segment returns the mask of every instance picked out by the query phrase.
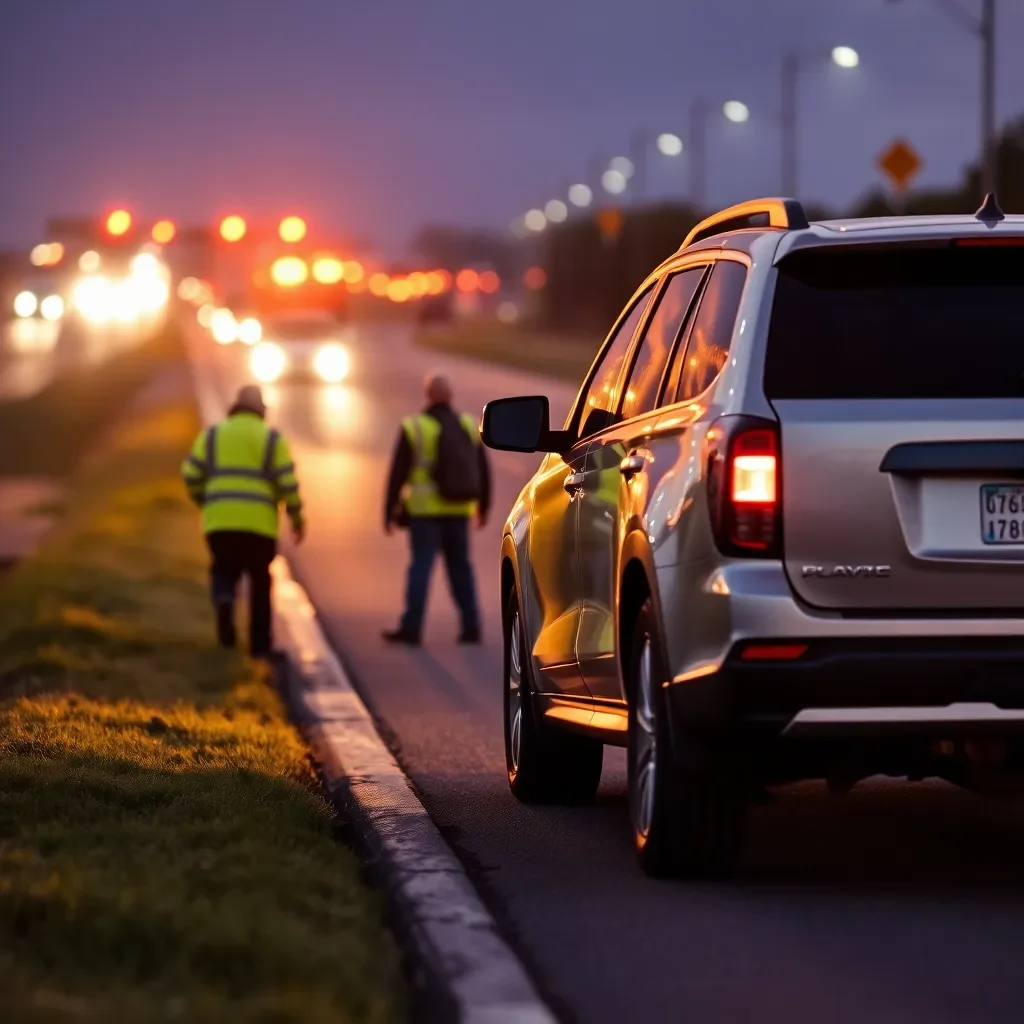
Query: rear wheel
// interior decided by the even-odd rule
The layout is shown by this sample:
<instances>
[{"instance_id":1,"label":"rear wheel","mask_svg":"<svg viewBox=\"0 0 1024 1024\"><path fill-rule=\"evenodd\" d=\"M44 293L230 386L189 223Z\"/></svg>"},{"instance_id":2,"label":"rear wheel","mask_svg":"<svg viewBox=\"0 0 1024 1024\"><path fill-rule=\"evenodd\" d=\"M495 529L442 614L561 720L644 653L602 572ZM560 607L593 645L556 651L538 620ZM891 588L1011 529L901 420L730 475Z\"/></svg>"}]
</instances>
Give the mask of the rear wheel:
<instances>
[{"instance_id":1,"label":"rear wheel","mask_svg":"<svg viewBox=\"0 0 1024 1024\"><path fill-rule=\"evenodd\" d=\"M508 603L505 619L505 669L504 732L507 774L511 792L525 803L582 802L594 799L600 781L603 759L603 745L598 741L554 728L535 711L529 656L517 593L513 590Z\"/></svg>"},{"instance_id":2,"label":"rear wheel","mask_svg":"<svg viewBox=\"0 0 1024 1024\"><path fill-rule=\"evenodd\" d=\"M741 774L725 755L679 730L674 738L670 729L660 639L650 599L638 613L631 650L628 750L629 802L635 850L642 870L653 877L723 875L733 868L741 846L745 808Z\"/></svg>"}]
</instances>

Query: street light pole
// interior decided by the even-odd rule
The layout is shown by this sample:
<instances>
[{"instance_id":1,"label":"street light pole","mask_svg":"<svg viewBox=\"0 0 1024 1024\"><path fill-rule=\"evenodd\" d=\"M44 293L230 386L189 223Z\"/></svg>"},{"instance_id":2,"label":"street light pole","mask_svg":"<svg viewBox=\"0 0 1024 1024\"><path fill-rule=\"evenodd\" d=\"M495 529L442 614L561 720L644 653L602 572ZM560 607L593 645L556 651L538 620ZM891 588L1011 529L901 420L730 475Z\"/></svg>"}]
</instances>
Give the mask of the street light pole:
<instances>
[{"instance_id":1,"label":"street light pole","mask_svg":"<svg viewBox=\"0 0 1024 1024\"><path fill-rule=\"evenodd\" d=\"M798 184L798 128L797 85L800 68L800 55L793 51L785 53L782 61L781 98L781 172L782 194L787 197L797 198Z\"/></svg>"},{"instance_id":2,"label":"street light pole","mask_svg":"<svg viewBox=\"0 0 1024 1024\"><path fill-rule=\"evenodd\" d=\"M998 183L998 142L996 138L995 112L996 24L996 0L982 0L982 12L980 19L957 0L933 0L935 5L941 7L965 28L980 39L982 52L981 83L981 144L979 154L979 167L983 193L996 192ZM888 0L894 4L902 0Z\"/></svg>"},{"instance_id":3,"label":"street light pole","mask_svg":"<svg viewBox=\"0 0 1024 1024\"><path fill-rule=\"evenodd\" d=\"M706 99L698 97L691 104L689 115L690 181L691 201L698 215L703 209L705 203L707 154L706 143L708 112L709 107Z\"/></svg>"}]
</instances>

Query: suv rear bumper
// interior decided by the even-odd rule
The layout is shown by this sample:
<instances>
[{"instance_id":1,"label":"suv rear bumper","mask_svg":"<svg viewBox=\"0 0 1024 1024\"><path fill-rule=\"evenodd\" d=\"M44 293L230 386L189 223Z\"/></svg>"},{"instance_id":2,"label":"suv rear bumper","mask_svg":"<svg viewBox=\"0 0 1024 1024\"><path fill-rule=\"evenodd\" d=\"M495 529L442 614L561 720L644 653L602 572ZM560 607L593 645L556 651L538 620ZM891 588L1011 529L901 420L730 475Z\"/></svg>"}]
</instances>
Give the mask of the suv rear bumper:
<instances>
[{"instance_id":1,"label":"suv rear bumper","mask_svg":"<svg viewBox=\"0 0 1024 1024\"><path fill-rule=\"evenodd\" d=\"M941 709L943 714L908 713L898 726L893 716L846 715L846 725L833 713L831 726L818 722L820 730L872 732L882 732L902 728L924 734L930 729L947 736L957 731L1014 730L1016 716L999 712L1024 711L1024 605L1017 617L851 617L809 609L794 597L781 563L749 561L661 568L658 573L670 677L668 694L677 722L696 729L747 729L779 735L803 712L816 709ZM780 645L807 648L799 657L788 660L743 660L746 647ZM945 709L958 704L976 705L957 725ZM991 706L988 725L981 723L978 706ZM686 628L672 629L672 623L684 623Z\"/></svg>"},{"instance_id":2,"label":"suv rear bumper","mask_svg":"<svg viewBox=\"0 0 1024 1024\"><path fill-rule=\"evenodd\" d=\"M931 732L949 735L982 731L1018 731L1024 727L1024 636L987 637L807 639L807 650L797 659L785 661L745 661L742 654L751 641L738 642L718 670L669 684L668 693L675 719L681 725L701 731L740 728L777 734ZM904 709L904 715L803 715L804 727L792 728L803 711L837 709ZM949 705L973 705L958 715L948 713Z\"/></svg>"}]
</instances>

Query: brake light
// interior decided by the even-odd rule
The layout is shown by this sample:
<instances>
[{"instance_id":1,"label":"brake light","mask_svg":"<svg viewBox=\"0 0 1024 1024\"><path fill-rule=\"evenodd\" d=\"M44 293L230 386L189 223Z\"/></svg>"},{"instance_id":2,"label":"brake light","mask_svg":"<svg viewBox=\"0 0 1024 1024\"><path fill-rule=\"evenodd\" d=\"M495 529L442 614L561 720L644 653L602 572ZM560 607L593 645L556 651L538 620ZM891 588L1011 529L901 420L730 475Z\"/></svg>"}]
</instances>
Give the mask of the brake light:
<instances>
[{"instance_id":1,"label":"brake light","mask_svg":"<svg viewBox=\"0 0 1024 1024\"><path fill-rule=\"evenodd\" d=\"M767 430L754 430L735 437L731 459L731 500L738 505L774 505L776 498L777 455L774 432Z\"/></svg>"},{"instance_id":2,"label":"brake light","mask_svg":"<svg viewBox=\"0 0 1024 1024\"><path fill-rule=\"evenodd\" d=\"M954 245L960 247L1017 247L1024 246L1024 236L996 236L992 237L971 237L954 239Z\"/></svg>"},{"instance_id":3,"label":"brake light","mask_svg":"<svg viewBox=\"0 0 1024 1024\"><path fill-rule=\"evenodd\" d=\"M726 416L717 421L708 432L706 443L707 489L711 523L717 547L724 554L749 557L781 557L781 521L779 497L781 477L780 439L777 422L744 416Z\"/></svg>"}]
</instances>

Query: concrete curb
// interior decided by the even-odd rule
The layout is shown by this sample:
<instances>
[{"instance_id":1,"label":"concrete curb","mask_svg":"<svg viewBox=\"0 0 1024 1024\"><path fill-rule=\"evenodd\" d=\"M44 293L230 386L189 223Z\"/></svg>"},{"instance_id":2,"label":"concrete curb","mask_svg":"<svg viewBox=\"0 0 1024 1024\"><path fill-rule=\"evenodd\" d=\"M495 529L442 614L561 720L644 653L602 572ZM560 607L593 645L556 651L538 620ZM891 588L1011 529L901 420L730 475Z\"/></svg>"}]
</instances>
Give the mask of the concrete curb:
<instances>
[{"instance_id":1,"label":"concrete curb","mask_svg":"<svg viewBox=\"0 0 1024 1024\"><path fill-rule=\"evenodd\" d=\"M275 582L274 604L280 639L291 660L284 685L294 714L313 750L332 798L351 822L389 896L400 932L433 1006L433 1015L465 1024L554 1024L556 1018L544 1004L520 962L504 939L461 865L411 787L410 782L381 739L372 718L319 627L315 611L304 589L294 580L283 557L278 557L272 568ZM204 421L213 422L224 413L224 404L215 386L194 369L196 391Z\"/></svg>"}]
</instances>

